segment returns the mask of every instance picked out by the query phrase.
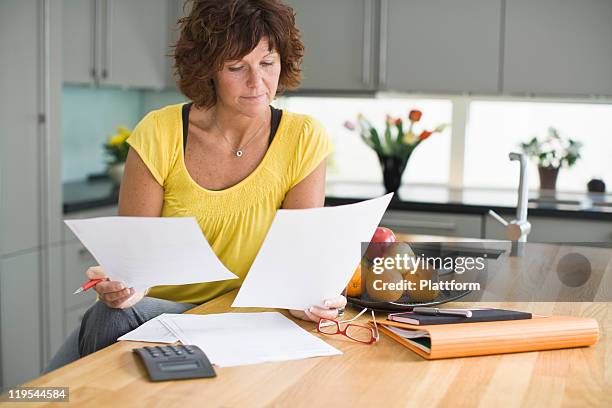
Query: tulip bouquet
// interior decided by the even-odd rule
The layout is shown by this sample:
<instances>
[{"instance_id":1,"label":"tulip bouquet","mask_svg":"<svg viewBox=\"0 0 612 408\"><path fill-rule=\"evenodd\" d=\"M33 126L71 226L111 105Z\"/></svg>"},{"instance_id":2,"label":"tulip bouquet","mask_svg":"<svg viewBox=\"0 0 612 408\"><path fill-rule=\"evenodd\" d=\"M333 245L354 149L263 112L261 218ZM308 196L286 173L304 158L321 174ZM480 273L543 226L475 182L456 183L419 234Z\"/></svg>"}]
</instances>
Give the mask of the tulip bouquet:
<instances>
[{"instance_id":1,"label":"tulip bouquet","mask_svg":"<svg viewBox=\"0 0 612 408\"><path fill-rule=\"evenodd\" d=\"M408 129L404 130L404 121L400 118L394 118L387 114L383 135L382 136L363 114L358 115L356 124L348 120L343 124L347 129L358 132L363 141L375 151L382 167L384 184L387 192L394 192L398 190L401 183L401 178L411 154L418 145L435 133L440 133L446 128L447 124L442 124L431 130L416 131L416 124L421 120L422 112L418 110L411 110L408 115Z\"/></svg>"},{"instance_id":2,"label":"tulip bouquet","mask_svg":"<svg viewBox=\"0 0 612 408\"><path fill-rule=\"evenodd\" d=\"M442 132L446 128L446 124L441 125L432 130L423 130L418 133L414 126L421 120L422 112L418 110L411 110L408 116L409 125L407 130L404 130L404 123L402 118L394 118L389 115L386 116L385 128L382 137L377 130L363 114L359 114L357 118L357 126L352 121L346 121L343 126L352 131L358 130L360 136L365 143L369 146L380 156L409 157L412 152L420 143L428 138L433 134Z\"/></svg>"}]
</instances>

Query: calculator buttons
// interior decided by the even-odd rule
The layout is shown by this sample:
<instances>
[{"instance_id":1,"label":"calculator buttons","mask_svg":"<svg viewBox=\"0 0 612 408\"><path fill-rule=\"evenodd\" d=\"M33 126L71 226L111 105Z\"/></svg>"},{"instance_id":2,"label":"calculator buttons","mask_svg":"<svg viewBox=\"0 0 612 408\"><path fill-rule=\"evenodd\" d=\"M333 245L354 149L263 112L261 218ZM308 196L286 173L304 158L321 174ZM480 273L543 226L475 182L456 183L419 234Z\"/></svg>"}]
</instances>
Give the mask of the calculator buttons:
<instances>
[{"instance_id":1,"label":"calculator buttons","mask_svg":"<svg viewBox=\"0 0 612 408\"><path fill-rule=\"evenodd\" d=\"M197 346L171 345L167 346L150 346L134 349L132 350L142 359L149 377L153 381L158 381L173 380L193 378L208 378L216 376L214 369L205 355Z\"/></svg>"}]
</instances>

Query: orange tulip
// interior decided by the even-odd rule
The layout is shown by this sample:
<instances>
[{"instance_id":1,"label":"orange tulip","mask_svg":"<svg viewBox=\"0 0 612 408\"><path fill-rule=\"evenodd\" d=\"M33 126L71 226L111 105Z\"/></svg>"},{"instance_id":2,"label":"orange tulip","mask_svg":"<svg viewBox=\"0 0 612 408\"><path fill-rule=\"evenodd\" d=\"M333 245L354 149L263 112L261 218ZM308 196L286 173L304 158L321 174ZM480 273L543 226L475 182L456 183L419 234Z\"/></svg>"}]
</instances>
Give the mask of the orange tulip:
<instances>
[{"instance_id":1,"label":"orange tulip","mask_svg":"<svg viewBox=\"0 0 612 408\"><path fill-rule=\"evenodd\" d=\"M411 110L409 114L409 120L413 122L418 122L420 119L422 115L422 112L418 110Z\"/></svg>"},{"instance_id":2,"label":"orange tulip","mask_svg":"<svg viewBox=\"0 0 612 408\"><path fill-rule=\"evenodd\" d=\"M430 135L431 137L432 132L424 130L419 136L418 139L420 141L427 139Z\"/></svg>"}]
</instances>

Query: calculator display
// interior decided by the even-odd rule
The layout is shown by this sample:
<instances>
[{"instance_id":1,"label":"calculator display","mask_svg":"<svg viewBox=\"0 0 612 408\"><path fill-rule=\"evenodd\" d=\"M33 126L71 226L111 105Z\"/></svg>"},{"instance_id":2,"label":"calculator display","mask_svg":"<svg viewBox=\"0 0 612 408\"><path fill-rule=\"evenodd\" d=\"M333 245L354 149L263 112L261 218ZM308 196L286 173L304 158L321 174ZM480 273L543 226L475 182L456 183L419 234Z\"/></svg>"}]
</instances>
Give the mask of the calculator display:
<instances>
[{"instance_id":1,"label":"calculator display","mask_svg":"<svg viewBox=\"0 0 612 408\"><path fill-rule=\"evenodd\" d=\"M158 363L158 366L161 371L180 371L197 369L200 366L195 362L164 362Z\"/></svg>"}]
</instances>

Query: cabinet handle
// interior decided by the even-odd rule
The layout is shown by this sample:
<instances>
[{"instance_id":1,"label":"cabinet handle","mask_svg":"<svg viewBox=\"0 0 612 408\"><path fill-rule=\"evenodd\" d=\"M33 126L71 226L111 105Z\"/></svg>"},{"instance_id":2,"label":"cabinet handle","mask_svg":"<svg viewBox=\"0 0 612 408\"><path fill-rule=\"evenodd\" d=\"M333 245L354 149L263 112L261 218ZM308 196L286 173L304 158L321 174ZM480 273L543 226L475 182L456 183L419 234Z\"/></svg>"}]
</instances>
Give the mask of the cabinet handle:
<instances>
[{"instance_id":1,"label":"cabinet handle","mask_svg":"<svg viewBox=\"0 0 612 408\"><path fill-rule=\"evenodd\" d=\"M379 61L379 67L378 78L379 86L386 86L386 77L387 55L387 36L388 32L387 28L388 20L388 0L380 0L380 28L379 32L380 38Z\"/></svg>"},{"instance_id":2,"label":"cabinet handle","mask_svg":"<svg viewBox=\"0 0 612 408\"><path fill-rule=\"evenodd\" d=\"M452 231L456 230L456 223L452 222L425 221L410 220L391 219L383 220L383 223L392 226L408 228L419 228L434 229L439 230Z\"/></svg>"},{"instance_id":3,"label":"cabinet handle","mask_svg":"<svg viewBox=\"0 0 612 408\"><path fill-rule=\"evenodd\" d=\"M370 71L371 63L372 37L371 29L372 31L372 15L373 5L372 0L364 0L364 18L363 47L362 72L362 80L363 84L369 87L371 84L371 69Z\"/></svg>"},{"instance_id":4,"label":"cabinet handle","mask_svg":"<svg viewBox=\"0 0 612 408\"><path fill-rule=\"evenodd\" d=\"M78 253L80 256L84 256L88 254L89 254L89 252L86 248L82 247L80 249L79 247Z\"/></svg>"},{"instance_id":5,"label":"cabinet handle","mask_svg":"<svg viewBox=\"0 0 612 408\"><path fill-rule=\"evenodd\" d=\"M103 36L104 44L102 48L102 71L101 73L103 81L110 77L111 69L111 54L112 40L111 36L112 30L112 24L113 20L112 16L113 6L113 0L105 0L104 21L103 27L104 31Z\"/></svg>"},{"instance_id":6,"label":"cabinet handle","mask_svg":"<svg viewBox=\"0 0 612 408\"><path fill-rule=\"evenodd\" d=\"M101 43L102 17L102 0L92 0L94 13L93 18L94 29L93 54L93 67L91 71L92 76L96 85L98 85L100 81L99 75L100 69L99 69L101 62Z\"/></svg>"},{"instance_id":7,"label":"cabinet handle","mask_svg":"<svg viewBox=\"0 0 612 408\"><path fill-rule=\"evenodd\" d=\"M91 49L91 56L90 54L92 66L90 70L90 75L95 82L97 73L96 69L97 61L96 55L97 33L97 22L96 18L97 2L96 0L90 0L91 8L91 20L93 24L93 43Z\"/></svg>"}]
</instances>

